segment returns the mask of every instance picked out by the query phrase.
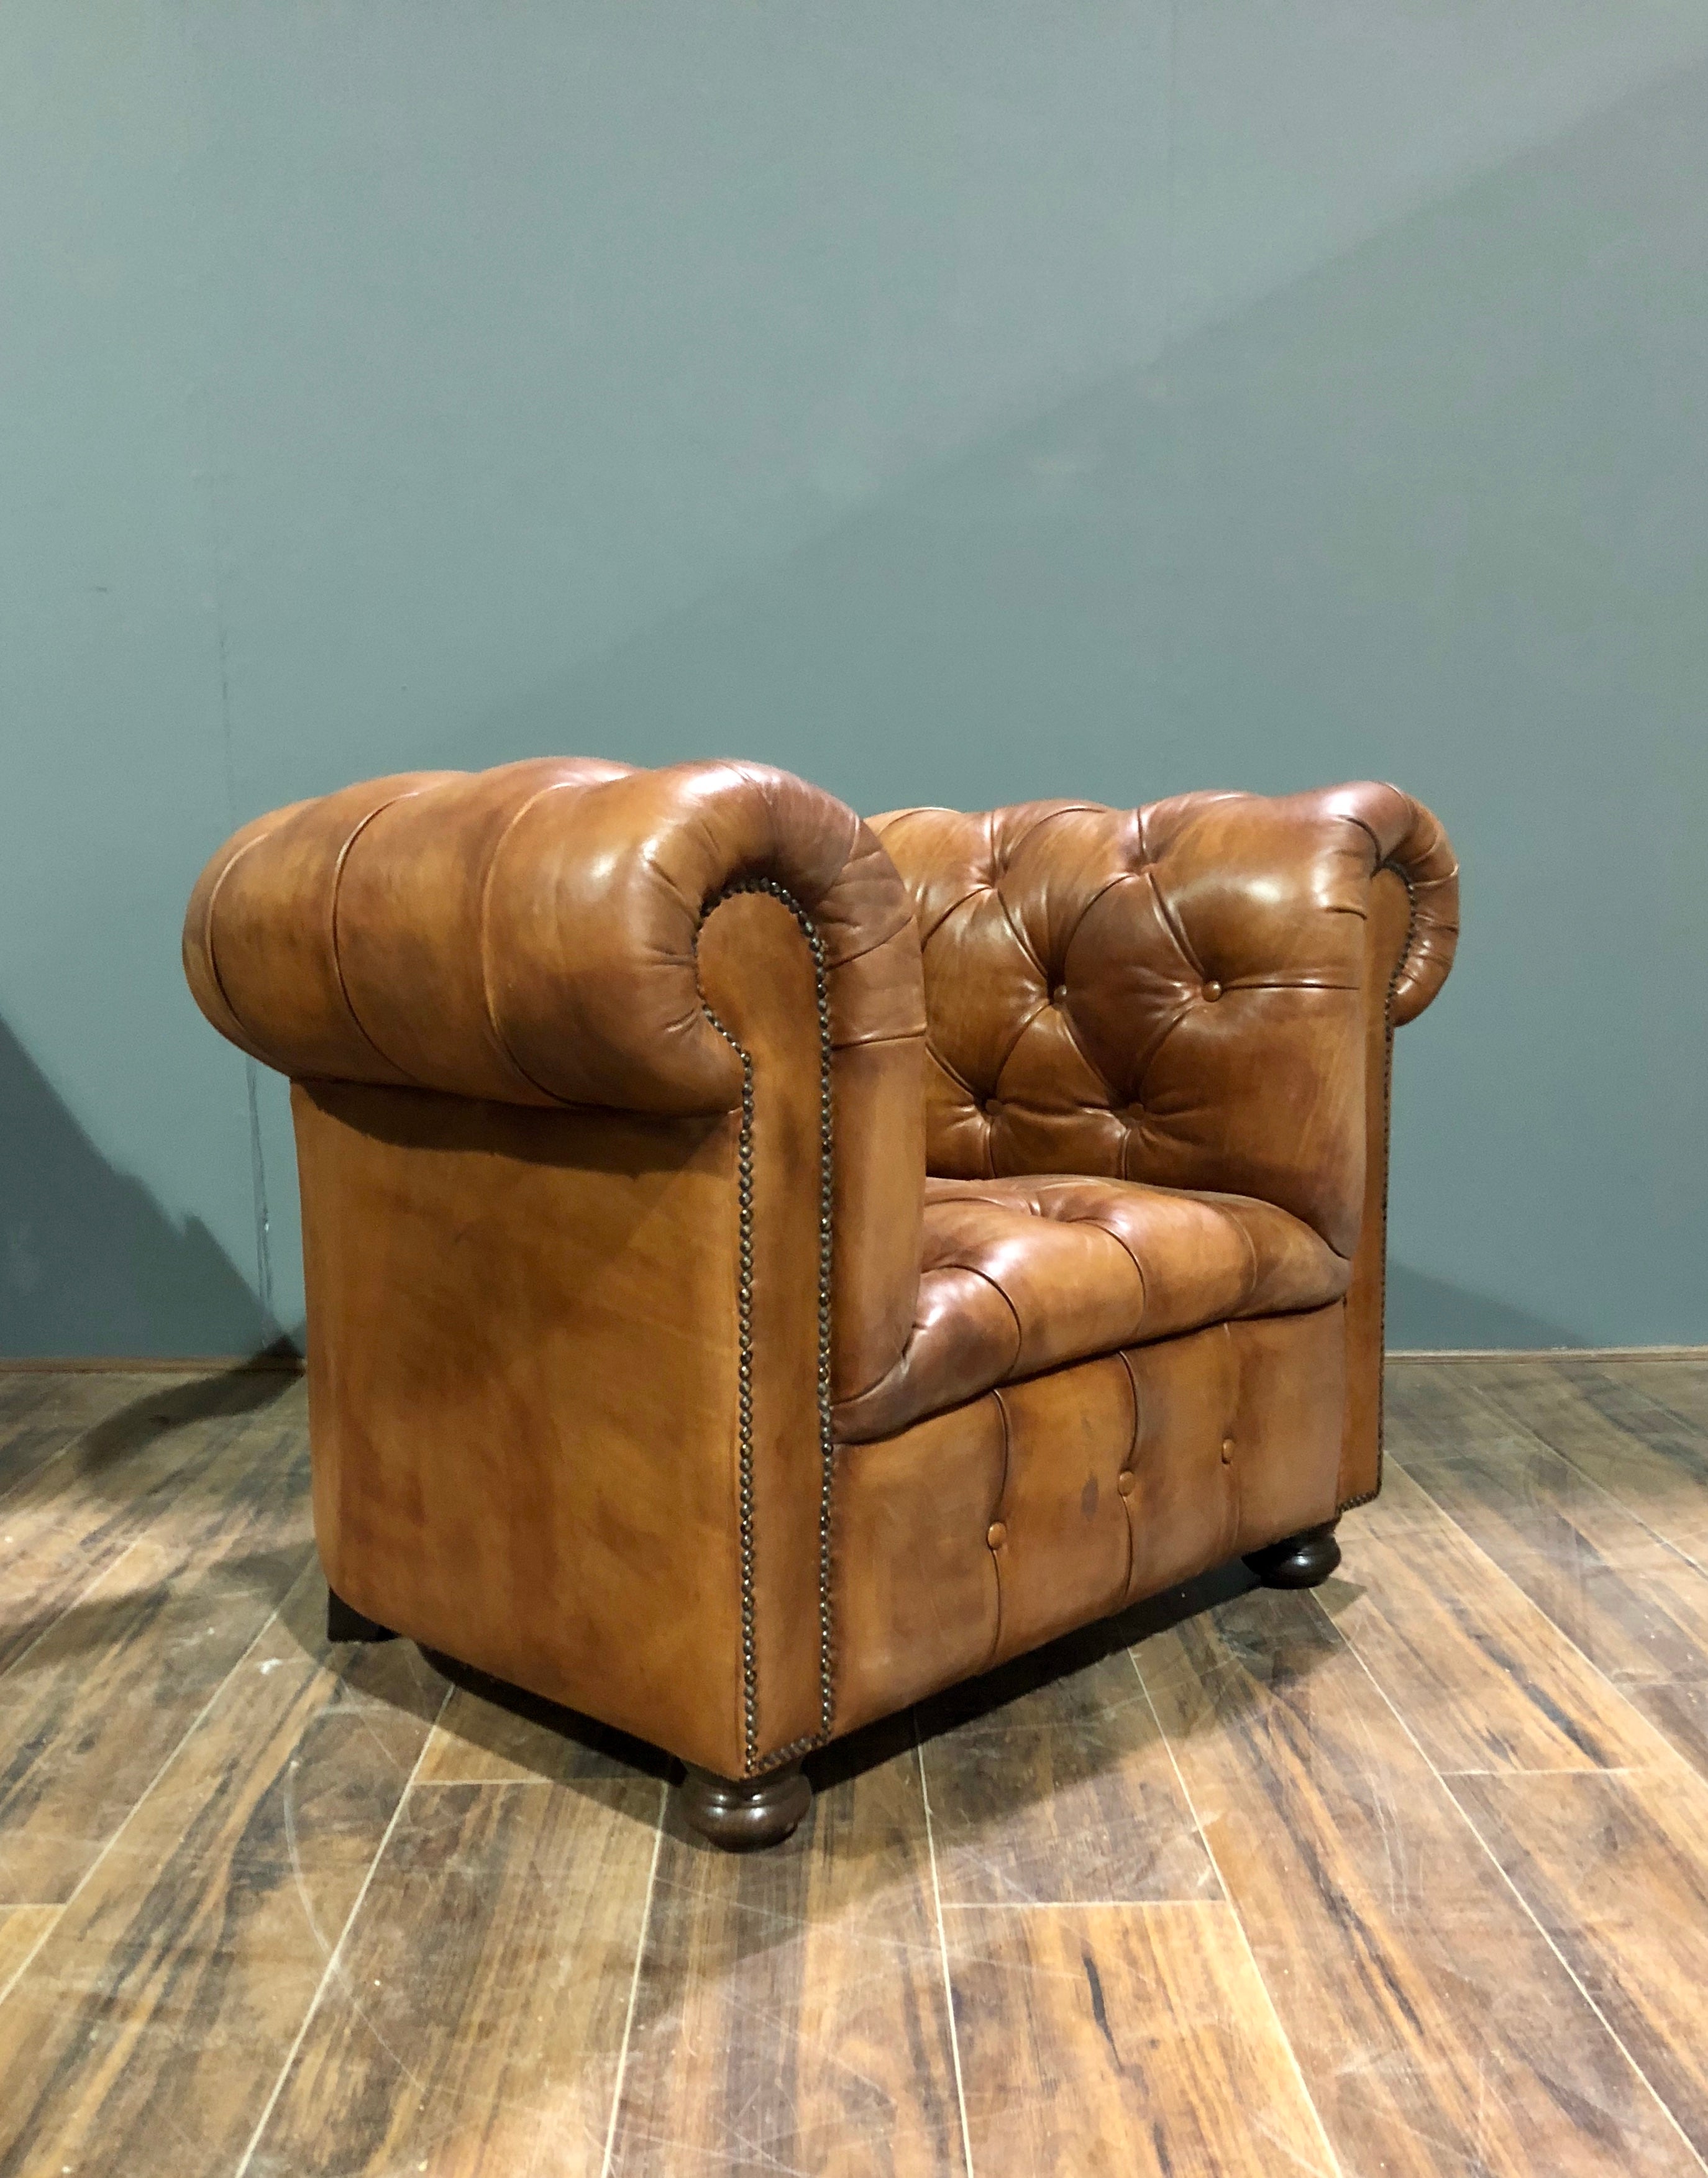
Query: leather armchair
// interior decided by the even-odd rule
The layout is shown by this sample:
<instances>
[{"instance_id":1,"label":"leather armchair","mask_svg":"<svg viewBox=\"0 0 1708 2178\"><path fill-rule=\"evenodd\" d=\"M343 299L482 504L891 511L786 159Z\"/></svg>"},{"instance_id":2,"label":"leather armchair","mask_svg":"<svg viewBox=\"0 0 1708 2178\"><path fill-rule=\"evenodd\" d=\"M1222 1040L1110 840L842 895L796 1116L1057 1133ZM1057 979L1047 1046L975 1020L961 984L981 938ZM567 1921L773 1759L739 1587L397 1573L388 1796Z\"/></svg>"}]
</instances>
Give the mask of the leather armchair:
<instances>
[{"instance_id":1,"label":"leather armchair","mask_svg":"<svg viewBox=\"0 0 1708 2178\"><path fill-rule=\"evenodd\" d=\"M671 1750L687 1765L689 1815L723 1843L783 1836L809 1804L800 1758L867 1721L1237 1555L1278 1584L1320 1580L1338 1560L1333 1523L1379 1486L1384 1200L1390 1037L1442 985L1456 938L1456 867L1438 824L1395 788L1363 784L1284 798L1196 793L1132 811L1055 801L975 815L922 808L871 821L786 773L733 762L643 769L548 758L486 772L391 777L274 813L235 835L201 876L185 927L185 967L202 1010L233 1043L291 1077L304 1217L314 1510L336 1636L402 1634Z\"/></svg>"}]
</instances>

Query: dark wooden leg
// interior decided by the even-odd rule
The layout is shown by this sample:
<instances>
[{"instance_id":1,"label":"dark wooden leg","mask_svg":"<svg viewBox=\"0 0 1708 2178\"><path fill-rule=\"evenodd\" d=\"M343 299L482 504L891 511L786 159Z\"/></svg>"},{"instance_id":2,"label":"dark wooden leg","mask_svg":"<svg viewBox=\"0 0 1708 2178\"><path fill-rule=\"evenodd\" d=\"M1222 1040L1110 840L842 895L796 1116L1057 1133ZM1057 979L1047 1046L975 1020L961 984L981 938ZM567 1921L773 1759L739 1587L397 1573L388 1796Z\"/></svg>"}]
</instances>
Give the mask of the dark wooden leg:
<instances>
[{"instance_id":1,"label":"dark wooden leg","mask_svg":"<svg viewBox=\"0 0 1708 2178\"><path fill-rule=\"evenodd\" d=\"M1317 1586L1331 1575L1341 1562L1341 1551L1335 1535L1336 1522L1332 1521L1304 1531L1247 1556L1245 1562L1264 1585L1279 1589L1300 1589Z\"/></svg>"},{"instance_id":2,"label":"dark wooden leg","mask_svg":"<svg viewBox=\"0 0 1708 2178\"><path fill-rule=\"evenodd\" d=\"M328 1588L327 1638L331 1643L383 1642L397 1638L392 1631L360 1612Z\"/></svg>"},{"instance_id":3,"label":"dark wooden leg","mask_svg":"<svg viewBox=\"0 0 1708 2178\"><path fill-rule=\"evenodd\" d=\"M689 1825L703 1836L726 1850L741 1851L775 1845L791 1835L807 1813L812 1800L812 1789L798 1763L792 1763L756 1777L736 1781L688 1765L682 1790L683 1812Z\"/></svg>"}]
</instances>

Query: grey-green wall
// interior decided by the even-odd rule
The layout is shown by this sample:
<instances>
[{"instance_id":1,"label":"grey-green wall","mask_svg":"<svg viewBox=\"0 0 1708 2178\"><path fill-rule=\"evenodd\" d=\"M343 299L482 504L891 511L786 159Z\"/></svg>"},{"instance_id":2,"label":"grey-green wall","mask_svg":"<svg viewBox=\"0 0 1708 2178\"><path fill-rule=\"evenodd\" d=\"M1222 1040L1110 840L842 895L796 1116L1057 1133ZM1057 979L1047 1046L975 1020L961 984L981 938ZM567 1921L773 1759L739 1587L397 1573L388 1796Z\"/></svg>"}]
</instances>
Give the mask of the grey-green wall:
<instances>
[{"instance_id":1,"label":"grey-green wall","mask_svg":"<svg viewBox=\"0 0 1708 2178\"><path fill-rule=\"evenodd\" d=\"M569 749L647 760L741 752L800 769L864 807L1072 792L1129 802L1202 784L1273 789L1386 774L1437 807L1466 863L1464 949L1446 996L1401 1043L1393 1167L1396 1344L1708 1339L1705 802L1708 799L1708 0L15 0L0 14L0 680L7 750L0 807L0 1351L224 1352L256 1346L301 1318L293 1176L282 1096L200 1022L178 977L178 917L200 862L240 818L364 774Z\"/></svg>"}]
</instances>

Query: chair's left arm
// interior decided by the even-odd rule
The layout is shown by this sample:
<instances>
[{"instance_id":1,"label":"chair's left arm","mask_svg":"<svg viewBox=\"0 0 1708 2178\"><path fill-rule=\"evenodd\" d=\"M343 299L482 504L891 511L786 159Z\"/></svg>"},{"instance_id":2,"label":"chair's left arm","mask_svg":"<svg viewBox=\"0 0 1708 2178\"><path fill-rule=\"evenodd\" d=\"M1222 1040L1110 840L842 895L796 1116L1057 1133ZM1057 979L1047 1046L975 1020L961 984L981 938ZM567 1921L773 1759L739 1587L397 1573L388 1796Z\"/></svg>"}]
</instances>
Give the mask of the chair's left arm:
<instances>
[{"instance_id":1,"label":"chair's left arm","mask_svg":"<svg viewBox=\"0 0 1708 2178\"><path fill-rule=\"evenodd\" d=\"M1139 813L1158 900L1218 1003L1190 1006L1170 1037L1169 1059L1152 1070L1160 1103L1174 1103L1183 1124L1158 1133L1159 1178L1243 1192L1277 1202L1311 1224L1352 1264L1348 1297L1348 1395L1338 1495L1342 1509L1376 1494L1380 1475L1388 1119L1393 1032L1429 1005L1451 969L1458 936L1458 867L1442 827L1427 808L1392 785L1366 782L1273 799L1245 795L1188 794Z\"/></svg>"}]
</instances>

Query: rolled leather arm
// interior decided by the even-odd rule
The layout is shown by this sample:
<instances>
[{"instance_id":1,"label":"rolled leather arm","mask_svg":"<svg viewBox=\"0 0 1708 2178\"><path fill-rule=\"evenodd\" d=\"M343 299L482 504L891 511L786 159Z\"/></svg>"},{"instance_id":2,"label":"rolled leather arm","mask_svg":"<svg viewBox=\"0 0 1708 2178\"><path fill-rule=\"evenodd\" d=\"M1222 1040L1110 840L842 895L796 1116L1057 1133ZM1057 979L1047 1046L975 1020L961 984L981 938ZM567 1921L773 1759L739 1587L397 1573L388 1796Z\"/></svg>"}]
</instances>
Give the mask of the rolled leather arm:
<instances>
[{"instance_id":1,"label":"rolled leather arm","mask_svg":"<svg viewBox=\"0 0 1708 2178\"><path fill-rule=\"evenodd\" d=\"M1376 869L1393 869L1404 880L1411 900L1411 922L1406 947L1391 993L1392 1020L1399 1026L1421 1014L1438 993L1452 966L1459 937L1459 867L1446 833L1432 811L1392 785L1368 784L1332 790L1322 798L1331 809L1338 807L1370 835L1377 856Z\"/></svg>"},{"instance_id":2,"label":"rolled leather arm","mask_svg":"<svg viewBox=\"0 0 1708 2178\"><path fill-rule=\"evenodd\" d=\"M732 1109L741 1103L743 1073L737 1053L707 1015L696 980L695 935L709 903L746 880L780 885L808 916L824 948L833 1045L840 1048L922 1032L922 972L910 902L889 856L851 809L785 772L749 763L701 761L649 772L590 759L538 759L479 774L420 773L373 781L271 813L235 835L206 867L191 900L184 933L185 969L196 999L216 1027L257 1059L289 1075L410 1086L523 1104L582 1103L676 1115Z\"/></svg>"},{"instance_id":3,"label":"rolled leather arm","mask_svg":"<svg viewBox=\"0 0 1708 2178\"><path fill-rule=\"evenodd\" d=\"M1150 1152L1155 1176L1176 1184L1225 1188L1275 1201L1312 1225L1349 1258L1361 1228L1366 1155L1365 1058L1370 1006L1386 1009L1390 1024L1412 1020L1434 999L1450 970L1458 934L1458 868L1442 826L1427 809L1391 785L1362 782L1273 799L1246 795L1189 794L1138 812L1141 837L1158 904L1176 936L1229 1004L1187 1006L1152 1063L1146 1084L1158 1092L1158 1133ZM1366 924L1376 874L1391 869L1404 882L1411 905L1406 944L1386 990L1363 989ZM1179 1109L1185 1125L1169 1125L1169 1106Z\"/></svg>"},{"instance_id":4,"label":"rolled leather arm","mask_svg":"<svg viewBox=\"0 0 1708 2178\"><path fill-rule=\"evenodd\" d=\"M1438 993L1452 966L1458 938L1458 865L1442 826L1426 807L1390 784L1360 782L1281 797L1194 792L1150 806L1138 813L1145 849L1185 917L1220 911L1242 922L1247 944L1263 933L1277 958L1289 952L1274 919L1308 906L1363 914L1366 887L1379 869L1393 869L1408 887L1412 912L1407 945L1391 993L1392 1018L1398 1026L1420 1015ZM1312 958L1311 980L1328 980L1333 971L1333 950L1324 955L1301 919L1299 932Z\"/></svg>"}]
</instances>

